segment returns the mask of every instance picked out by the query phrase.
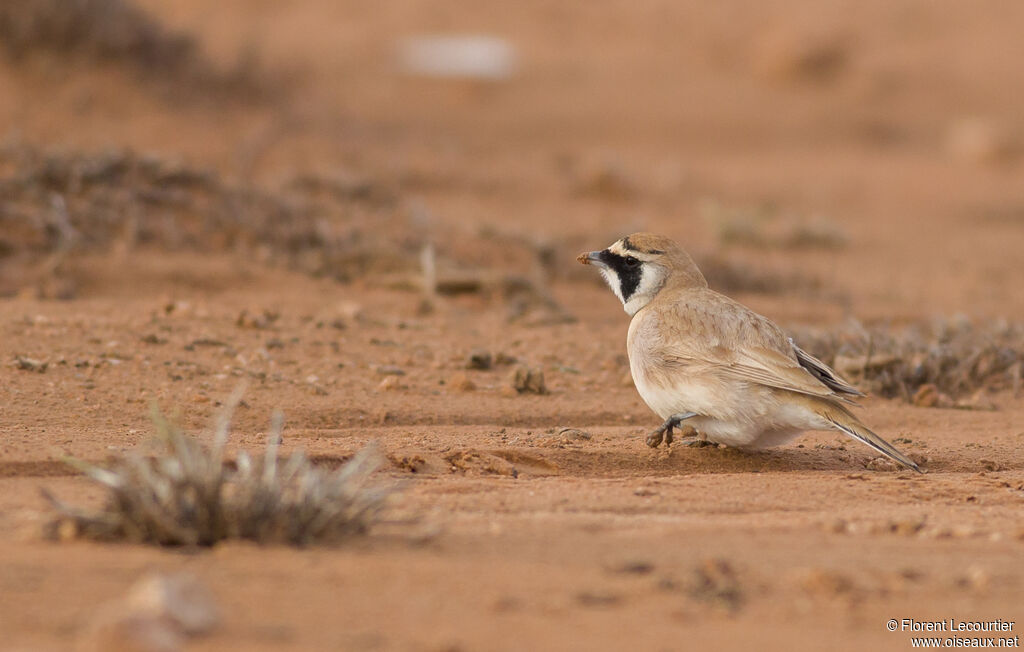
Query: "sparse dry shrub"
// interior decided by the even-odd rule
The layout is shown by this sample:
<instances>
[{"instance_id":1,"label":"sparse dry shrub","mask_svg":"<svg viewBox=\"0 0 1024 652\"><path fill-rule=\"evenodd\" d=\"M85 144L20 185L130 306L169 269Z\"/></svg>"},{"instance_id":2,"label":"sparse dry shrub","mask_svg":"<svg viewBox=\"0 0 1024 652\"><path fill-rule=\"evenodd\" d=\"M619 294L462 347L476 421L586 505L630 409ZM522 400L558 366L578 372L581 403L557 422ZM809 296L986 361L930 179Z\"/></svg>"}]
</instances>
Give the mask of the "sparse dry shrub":
<instances>
[{"instance_id":1,"label":"sparse dry shrub","mask_svg":"<svg viewBox=\"0 0 1024 652\"><path fill-rule=\"evenodd\" d=\"M11 0L0 5L0 37L7 53L16 57L22 57L37 51L84 55L91 58L112 60L131 59L141 65L169 69L188 64L189 59L196 56L194 40L187 35L169 30L144 11L124 0Z\"/></svg>"},{"instance_id":2,"label":"sparse dry shrub","mask_svg":"<svg viewBox=\"0 0 1024 652\"><path fill-rule=\"evenodd\" d=\"M196 87L204 92L245 91L248 99L262 91L265 83L252 60L243 58L231 69L221 70L205 57L194 36L167 27L155 17L129 0L5 0L0 6L0 51L15 61L22 61L34 55L43 54L71 61L120 65L142 74L147 80L163 82L182 82Z\"/></svg>"},{"instance_id":3,"label":"sparse dry shrub","mask_svg":"<svg viewBox=\"0 0 1024 652\"><path fill-rule=\"evenodd\" d=\"M126 249L146 245L166 250L186 249L204 251L239 250L273 264L282 264L315 274L345 279L402 265L417 252L416 230L396 209L395 193L383 186L360 181L324 180L314 185L307 179L276 191L229 183L217 174L153 156L138 155L128 151L110 151L90 154L45 150L14 143L0 148L0 258L22 254L38 257L61 251L102 252L117 244Z\"/></svg>"},{"instance_id":4,"label":"sparse dry shrub","mask_svg":"<svg viewBox=\"0 0 1024 652\"><path fill-rule=\"evenodd\" d=\"M37 284L41 287L55 276L74 276L58 264L81 253L127 252L137 247L163 251L231 252L259 262L343 281L370 278L383 285L422 290L424 277L421 261L426 243L436 242L436 276L432 287L440 294L477 292L505 302L514 316L548 314L550 323L559 323L567 318L544 288L552 272L552 250L532 240L505 233L485 233L432 222L411 202L405 202L393 184L339 175L302 175L275 187L230 182L214 172L157 157L116 150L89 154L42 149L13 142L0 147L0 296L16 293ZM497 266L517 269L517 274L498 273ZM59 296L70 299L73 290ZM54 296L39 289L40 296Z\"/></svg>"},{"instance_id":5,"label":"sparse dry shrub","mask_svg":"<svg viewBox=\"0 0 1024 652\"><path fill-rule=\"evenodd\" d=\"M183 432L154 411L154 422L164 451L153 459L134 453L105 468L74 460L69 461L109 491L103 508L94 512L69 506L43 491L58 514L46 527L51 538L82 538L167 545L209 546L226 539L244 539L264 543L310 544L336 543L354 535L365 533L379 514L392 490L391 486L371 486L370 478L382 458L372 447L362 450L336 471L315 467L300 450L284 461L277 459L281 420L276 418L262 458L253 460L245 451L239 453L235 465L226 464L223 455L228 436L228 410L219 420L208 446Z\"/></svg>"},{"instance_id":6,"label":"sparse dry shrub","mask_svg":"<svg viewBox=\"0 0 1024 652\"><path fill-rule=\"evenodd\" d=\"M939 319L912 325L899 331L883 327L866 328L856 322L832 331L808 330L794 334L801 346L828 363L863 389L880 396L911 400L924 386L953 399L975 395L979 392L1009 390L1019 394L1024 364L1024 324L1000 321L978 326L965 319ZM956 402L953 407L973 407L972 402Z\"/></svg>"}]
</instances>

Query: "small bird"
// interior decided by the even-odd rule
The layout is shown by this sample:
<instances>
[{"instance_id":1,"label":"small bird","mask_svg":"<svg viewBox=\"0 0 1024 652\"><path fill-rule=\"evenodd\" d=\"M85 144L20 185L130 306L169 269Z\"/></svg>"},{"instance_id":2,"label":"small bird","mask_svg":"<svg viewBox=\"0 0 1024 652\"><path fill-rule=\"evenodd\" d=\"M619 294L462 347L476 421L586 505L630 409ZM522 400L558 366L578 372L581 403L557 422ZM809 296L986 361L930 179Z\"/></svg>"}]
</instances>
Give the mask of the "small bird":
<instances>
[{"instance_id":1,"label":"small bird","mask_svg":"<svg viewBox=\"0 0 1024 652\"><path fill-rule=\"evenodd\" d=\"M638 233L622 238L604 250L580 254L577 261L597 267L631 318L626 341L632 379L643 400L664 422L645 439L650 447L673 442L673 430L687 423L698 433L693 443L706 441L755 450L782 444L806 430L839 430L910 469L922 472L912 460L864 425L846 406L856 404L850 397L865 396L829 367L797 346L775 323L735 301L712 290L688 253L670 238L647 233Z\"/></svg>"}]
</instances>

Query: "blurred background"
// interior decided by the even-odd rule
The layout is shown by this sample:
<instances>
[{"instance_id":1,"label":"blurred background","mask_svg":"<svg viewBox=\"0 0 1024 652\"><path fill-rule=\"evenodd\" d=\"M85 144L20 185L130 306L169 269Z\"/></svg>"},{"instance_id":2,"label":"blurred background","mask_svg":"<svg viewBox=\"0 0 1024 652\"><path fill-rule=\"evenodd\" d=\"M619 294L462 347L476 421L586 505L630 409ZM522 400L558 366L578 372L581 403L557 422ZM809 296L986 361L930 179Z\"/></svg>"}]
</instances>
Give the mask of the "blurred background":
<instances>
[{"instance_id":1,"label":"blurred background","mask_svg":"<svg viewBox=\"0 0 1024 652\"><path fill-rule=\"evenodd\" d=\"M1024 8L1015 3L891 2L631 2L520 3L295 1L15 0L0 7L0 294L69 298L105 290L73 261L77 253L171 250L231 251L349 281L374 271L401 272L427 242L437 242L441 268L524 270L540 264L554 283L592 278L571 264L575 251L603 246L631 230L663 231L691 249L721 288L741 293L773 287L810 298L793 318L905 319L936 314L1023 318L1024 307L1015 286L1024 266L1018 253L1024 241L1024 96L1018 91L1024 72Z\"/></svg>"}]
</instances>

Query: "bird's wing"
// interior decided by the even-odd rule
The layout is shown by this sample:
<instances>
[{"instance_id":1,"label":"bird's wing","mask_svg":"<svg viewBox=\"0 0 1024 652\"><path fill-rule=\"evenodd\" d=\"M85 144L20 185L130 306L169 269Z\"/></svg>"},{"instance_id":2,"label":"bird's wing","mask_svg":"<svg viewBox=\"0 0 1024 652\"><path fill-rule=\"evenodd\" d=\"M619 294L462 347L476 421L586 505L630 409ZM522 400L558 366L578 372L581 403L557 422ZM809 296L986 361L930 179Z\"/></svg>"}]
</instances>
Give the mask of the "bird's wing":
<instances>
[{"instance_id":1,"label":"bird's wing","mask_svg":"<svg viewBox=\"0 0 1024 652\"><path fill-rule=\"evenodd\" d=\"M655 353L669 366L704 370L728 378L809 395L847 399L836 392L860 394L824 364L796 347L780 328L771 321L736 302L712 291L703 290L687 293L669 306L662 306L658 312L657 327L660 345Z\"/></svg>"},{"instance_id":2,"label":"bird's wing","mask_svg":"<svg viewBox=\"0 0 1024 652\"><path fill-rule=\"evenodd\" d=\"M821 361L803 350L790 338L789 342L801 366L805 368L820 381L838 393L864 397L864 393L859 390L837 374L836 372Z\"/></svg>"}]
</instances>

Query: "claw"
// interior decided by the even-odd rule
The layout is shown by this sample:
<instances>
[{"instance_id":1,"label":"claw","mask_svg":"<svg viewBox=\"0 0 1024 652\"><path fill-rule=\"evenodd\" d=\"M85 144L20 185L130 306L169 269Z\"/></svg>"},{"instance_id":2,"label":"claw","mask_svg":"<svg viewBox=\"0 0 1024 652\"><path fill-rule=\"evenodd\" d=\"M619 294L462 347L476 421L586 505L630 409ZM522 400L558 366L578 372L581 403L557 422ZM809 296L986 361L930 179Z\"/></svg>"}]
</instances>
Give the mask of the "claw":
<instances>
[{"instance_id":1,"label":"claw","mask_svg":"<svg viewBox=\"0 0 1024 652\"><path fill-rule=\"evenodd\" d=\"M646 444L652 448L657 448L662 442L664 438L664 429L658 428L650 433L646 438Z\"/></svg>"},{"instance_id":2,"label":"claw","mask_svg":"<svg viewBox=\"0 0 1024 652\"><path fill-rule=\"evenodd\" d=\"M697 415L693 412L685 412L672 415L662 423L660 427L650 433L646 438L646 444L652 448L656 448L664 441L667 445L671 445L674 440L673 432L674 428L678 427L683 421Z\"/></svg>"}]
</instances>

